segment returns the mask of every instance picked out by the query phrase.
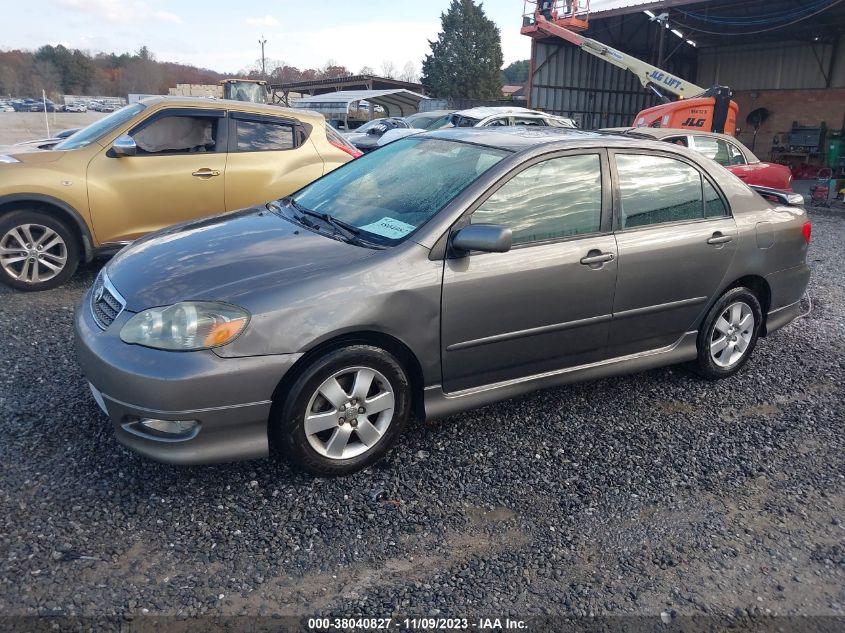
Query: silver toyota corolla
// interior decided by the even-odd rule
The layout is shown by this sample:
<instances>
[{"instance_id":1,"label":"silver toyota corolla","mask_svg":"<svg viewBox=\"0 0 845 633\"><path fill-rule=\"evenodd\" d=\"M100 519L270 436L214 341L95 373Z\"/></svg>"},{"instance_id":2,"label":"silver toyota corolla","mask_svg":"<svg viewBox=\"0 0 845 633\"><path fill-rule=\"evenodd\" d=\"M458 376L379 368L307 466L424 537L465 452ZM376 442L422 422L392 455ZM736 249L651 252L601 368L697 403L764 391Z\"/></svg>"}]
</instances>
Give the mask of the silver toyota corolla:
<instances>
[{"instance_id":1,"label":"silver toyota corolla","mask_svg":"<svg viewBox=\"0 0 845 633\"><path fill-rule=\"evenodd\" d=\"M383 457L409 420L439 417L541 388L684 362L709 379L730 377L746 363L759 336L770 334L795 319L810 274L806 262L810 231L806 213L793 196L767 190L762 197L716 163L681 147L650 141L559 129L446 129L398 141L326 175L290 197L241 212L177 226L141 240L124 250L104 268L75 315L78 355L97 402L110 417L120 442L151 458L174 463L203 463L266 456L272 441L297 465L322 476L351 473Z\"/></svg>"}]
</instances>

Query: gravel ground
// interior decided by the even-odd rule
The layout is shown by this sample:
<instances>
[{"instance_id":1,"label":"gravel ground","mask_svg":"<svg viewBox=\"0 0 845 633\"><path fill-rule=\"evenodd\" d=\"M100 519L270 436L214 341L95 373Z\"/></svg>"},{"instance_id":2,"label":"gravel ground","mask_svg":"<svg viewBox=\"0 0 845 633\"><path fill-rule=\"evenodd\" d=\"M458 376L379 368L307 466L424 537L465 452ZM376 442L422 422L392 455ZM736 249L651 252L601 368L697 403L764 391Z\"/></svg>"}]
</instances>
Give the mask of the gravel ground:
<instances>
[{"instance_id":1,"label":"gravel ground","mask_svg":"<svg viewBox=\"0 0 845 633\"><path fill-rule=\"evenodd\" d=\"M72 312L97 267L84 268L65 289L30 295L0 291L0 613L102 616L279 614L495 616L564 615L845 615L845 393L845 257L845 214L813 215L812 314L760 343L746 370L730 380L707 384L676 367L547 391L410 429L389 460L347 479L318 480L294 472L277 460L185 469L153 463L120 447L91 398L72 352Z\"/></svg>"}]
</instances>

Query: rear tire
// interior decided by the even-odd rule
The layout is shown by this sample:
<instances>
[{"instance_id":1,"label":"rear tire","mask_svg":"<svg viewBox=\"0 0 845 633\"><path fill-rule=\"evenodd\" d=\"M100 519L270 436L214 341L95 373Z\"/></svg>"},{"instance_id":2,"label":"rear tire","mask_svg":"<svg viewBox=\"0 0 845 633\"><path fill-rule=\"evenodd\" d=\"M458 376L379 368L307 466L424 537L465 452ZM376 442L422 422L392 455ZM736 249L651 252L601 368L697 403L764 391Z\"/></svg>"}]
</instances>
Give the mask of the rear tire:
<instances>
[{"instance_id":1,"label":"rear tire","mask_svg":"<svg viewBox=\"0 0 845 633\"><path fill-rule=\"evenodd\" d=\"M284 454L296 466L317 476L338 476L347 475L367 467L382 458L398 439L410 416L411 408L411 390L407 374L399 362L385 350L368 345L354 345L330 351L315 359L299 376L291 387L271 430Z\"/></svg>"},{"instance_id":2,"label":"rear tire","mask_svg":"<svg viewBox=\"0 0 845 633\"><path fill-rule=\"evenodd\" d=\"M756 345L763 320L762 311L758 298L751 290L745 287L736 287L728 290L717 300L707 315L699 332L697 344L698 357L692 368L702 377L713 380L729 377L737 373L747 362Z\"/></svg>"},{"instance_id":3,"label":"rear tire","mask_svg":"<svg viewBox=\"0 0 845 633\"><path fill-rule=\"evenodd\" d=\"M79 241L73 231L62 221L46 213L29 210L16 210L0 217L0 281L13 288L24 291L38 291L51 289L62 285L77 269L79 262Z\"/></svg>"}]
</instances>

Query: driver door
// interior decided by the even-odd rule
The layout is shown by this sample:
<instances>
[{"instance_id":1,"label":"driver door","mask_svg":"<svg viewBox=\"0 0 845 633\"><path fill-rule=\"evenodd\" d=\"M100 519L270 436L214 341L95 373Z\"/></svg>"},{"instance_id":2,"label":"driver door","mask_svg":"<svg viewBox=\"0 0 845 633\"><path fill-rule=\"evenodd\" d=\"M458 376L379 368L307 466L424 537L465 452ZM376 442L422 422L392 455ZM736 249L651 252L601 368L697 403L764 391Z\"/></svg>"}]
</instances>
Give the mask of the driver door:
<instances>
[{"instance_id":1,"label":"driver door","mask_svg":"<svg viewBox=\"0 0 845 633\"><path fill-rule=\"evenodd\" d=\"M138 146L136 156L118 156L109 148L103 150L89 164L87 177L91 217L97 241L104 245L127 243L150 232L184 221L220 213L225 210L224 191L224 178L226 166L226 110L191 108L170 108L158 111L129 131Z\"/></svg>"},{"instance_id":2,"label":"driver door","mask_svg":"<svg viewBox=\"0 0 845 633\"><path fill-rule=\"evenodd\" d=\"M444 264L441 322L441 352L444 390L448 393L566 368L602 359L608 337L616 275L616 242L611 230L609 178L606 154L600 150L564 153L535 161L504 183L472 212L469 222L507 225L513 232L513 248L507 253L468 253L447 258Z\"/></svg>"}]
</instances>

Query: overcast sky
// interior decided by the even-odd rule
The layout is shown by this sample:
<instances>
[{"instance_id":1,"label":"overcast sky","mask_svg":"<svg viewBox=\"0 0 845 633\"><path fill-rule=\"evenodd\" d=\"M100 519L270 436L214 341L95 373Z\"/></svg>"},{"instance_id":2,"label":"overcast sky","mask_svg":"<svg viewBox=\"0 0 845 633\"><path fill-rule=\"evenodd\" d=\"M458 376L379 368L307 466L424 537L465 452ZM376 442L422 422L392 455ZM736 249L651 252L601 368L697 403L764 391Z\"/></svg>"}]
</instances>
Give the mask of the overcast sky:
<instances>
[{"instance_id":1,"label":"overcast sky","mask_svg":"<svg viewBox=\"0 0 845 633\"><path fill-rule=\"evenodd\" d=\"M407 61L414 61L418 71L424 55L429 52L428 40L435 38L440 28L439 15L449 6L449 0L368 0L352 2L309 0L269 0L262 2L219 0L42 0L3 2L0 48L34 49L47 42L90 51L125 52L147 45L159 60L182 62L223 72L234 72L253 65L260 56L258 40L262 33L267 40L265 53L268 59L281 60L298 68L319 67L331 59L355 71L366 65L379 71L383 61L392 60L400 71ZM505 64L529 57L530 39L520 35L522 0L485 0L484 8L501 30ZM592 0L593 10L615 4L635 4L637 0Z\"/></svg>"}]
</instances>

